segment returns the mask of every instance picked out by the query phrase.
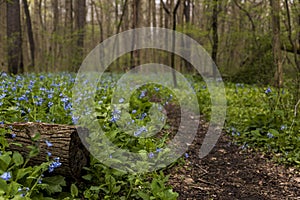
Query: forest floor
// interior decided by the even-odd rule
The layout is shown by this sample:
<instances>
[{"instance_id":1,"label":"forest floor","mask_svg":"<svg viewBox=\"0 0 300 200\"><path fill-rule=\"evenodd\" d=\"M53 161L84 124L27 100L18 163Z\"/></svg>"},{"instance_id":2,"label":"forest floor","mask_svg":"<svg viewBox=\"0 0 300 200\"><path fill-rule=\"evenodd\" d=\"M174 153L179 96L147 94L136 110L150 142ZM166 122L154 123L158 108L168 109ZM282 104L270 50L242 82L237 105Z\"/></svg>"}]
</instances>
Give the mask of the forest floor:
<instances>
[{"instance_id":1,"label":"forest floor","mask_svg":"<svg viewBox=\"0 0 300 200\"><path fill-rule=\"evenodd\" d=\"M232 143L232 139L225 133L222 134L214 148L205 158L200 159L198 155L204 137L208 127L208 123L201 119L200 125L198 129L198 133L193 142L189 147L188 153L189 157L185 158L186 162L175 166L166 172L170 175L169 183L175 191L179 193L179 200L208 200L212 199L229 200L255 200L300 199L300 171L293 168L277 164L271 160L271 156L261 152L254 151L250 149L244 149ZM176 112L168 113L169 120L171 116L171 124L178 124L177 118L173 118Z\"/></svg>"}]
</instances>

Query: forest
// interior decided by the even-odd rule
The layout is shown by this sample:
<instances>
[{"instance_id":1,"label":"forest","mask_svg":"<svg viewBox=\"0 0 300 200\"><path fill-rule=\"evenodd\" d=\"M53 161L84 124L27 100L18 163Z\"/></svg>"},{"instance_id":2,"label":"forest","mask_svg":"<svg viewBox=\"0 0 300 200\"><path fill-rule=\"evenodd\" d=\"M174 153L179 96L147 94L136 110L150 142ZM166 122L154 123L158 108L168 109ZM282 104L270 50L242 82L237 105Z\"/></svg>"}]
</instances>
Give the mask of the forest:
<instances>
[{"instance_id":1,"label":"forest","mask_svg":"<svg viewBox=\"0 0 300 200\"><path fill-rule=\"evenodd\" d=\"M299 199L300 193L300 0L0 0L0 199L159 199Z\"/></svg>"}]
</instances>

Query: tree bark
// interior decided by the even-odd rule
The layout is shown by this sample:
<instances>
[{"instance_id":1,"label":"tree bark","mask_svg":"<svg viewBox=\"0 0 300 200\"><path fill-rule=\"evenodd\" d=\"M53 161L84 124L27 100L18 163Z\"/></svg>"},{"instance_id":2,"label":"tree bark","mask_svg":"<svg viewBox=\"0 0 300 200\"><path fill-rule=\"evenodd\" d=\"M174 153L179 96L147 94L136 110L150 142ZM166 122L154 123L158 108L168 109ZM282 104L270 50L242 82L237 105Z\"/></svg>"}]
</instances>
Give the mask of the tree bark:
<instances>
[{"instance_id":1,"label":"tree bark","mask_svg":"<svg viewBox=\"0 0 300 200\"><path fill-rule=\"evenodd\" d=\"M139 13L141 1L139 0L133 0L132 7L132 17L133 15L132 29L138 28L139 26ZM140 61L140 54L139 50L133 50L135 51L131 51L130 56L130 69L132 69L139 65ZM134 49L135 45L137 38L136 40L137 35L134 33L133 32L132 39L132 49Z\"/></svg>"},{"instance_id":2,"label":"tree bark","mask_svg":"<svg viewBox=\"0 0 300 200\"><path fill-rule=\"evenodd\" d=\"M78 135L77 130L74 126L52 124L42 123L36 123L29 122L25 123L16 123L10 124L0 125L0 129L2 127L12 131L8 134L6 134L9 144L9 150L13 151L17 151L23 155L24 157L28 157L30 149L25 147L30 146L36 146L40 154L30 159L28 166L39 165L43 162L47 162L47 152L51 152L50 160L58 156L62 165L53 171L54 174L60 174L66 177L71 177L79 180L82 175L83 171L83 167L88 166L89 162L89 153L82 143ZM41 134L38 140L32 140L37 134ZM53 146L47 146L46 140L52 143ZM11 138L11 134L16 134L15 138ZM19 145L15 145L16 142L22 145L21 148ZM82 129L79 131L88 131L83 129Z\"/></svg>"},{"instance_id":3,"label":"tree bark","mask_svg":"<svg viewBox=\"0 0 300 200\"><path fill-rule=\"evenodd\" d=\"M27 0L23 0L24 10L26 17L27 30L29 43L30 47L30 52L31 62L30 67L29 65L31 71L35 70L34 69L35 63L35 45L33 35L31 19Z\"/></svg>"},{"instance_id":4,"label":"tree bark","mask_svg":"<svg viewBox=\"0 0 300 200\"><path fill-rule=\"evenodd\" d=\"M77 49L74 60L75 61L74 66L75 67L74 71L77 71L79 68L81 64L83 57L84 41L85 29L84 29L86 21L86 1L84 0L77 0L76 3L76 8L75 17L76 17L75 21L75 25L77 33L77 45L76 49Z\"/></svg>"},{"instance_id":5,"label":"tree bark","mask_svg":"<svg viewBox=\"0 0 300 200\"><path fill-rule=\"evenodd\" d=\"M19 72L23 72L23 64L22 43L21 27L20 16L20 5L19 0L12 0L6 3L7 7L7 18L6 16L7 24L7 31L8 47L7 51L8 59L8 69L9 73L16 74Z\"/></svg>"},{"instance_id":6,"label":"tree bark","mask_svg":"<svg viewBox=\"0 0 300 200\"><path fill-rule=\"evenodd\" d=\"M279 88L281 88L283 85L283 78L282 61L281 50L280 31L280 0L270 0L271 9L272 13L272 19L273 39L273 46L272 44L273 51L274 63L274 67L276 67L275 80L275 86Z\"/></svg>"},{"instance_id":7,"label":"tree bark","mask_svg":"<svg viewBox=\"0 0 300 200\"><path fill-rule=\"evenodd\" d=\"M212 66L213 70L213 77L216 78L217 57L218 49L218 42L219 44L218 35L218 0L213 0L213 5L212 22L213 40L212 51L212 60L213 60L215 64Z\"/></svg>"}]
</instances>

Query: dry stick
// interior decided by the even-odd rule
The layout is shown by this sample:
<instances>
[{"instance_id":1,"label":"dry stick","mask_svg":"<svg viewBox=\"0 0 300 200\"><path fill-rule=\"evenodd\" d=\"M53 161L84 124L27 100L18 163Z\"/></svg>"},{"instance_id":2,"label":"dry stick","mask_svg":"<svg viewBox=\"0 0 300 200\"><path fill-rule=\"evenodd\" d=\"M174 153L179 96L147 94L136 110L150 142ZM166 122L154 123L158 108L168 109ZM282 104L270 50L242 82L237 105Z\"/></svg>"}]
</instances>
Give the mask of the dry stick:
<instances>
[{"instance_id":1,"label":"dry stick","mask_svg":"<svg viewBox=\"0 0 300 200\"><path fill-rule=\"evenodd\" d=\"M291 129L293 126L295 122L295 118L297 117L297 109L300 103L300 99L299 99L294 108L294 118L290 127L289 131L291 131Z\"/></svg>"}]
</instances>

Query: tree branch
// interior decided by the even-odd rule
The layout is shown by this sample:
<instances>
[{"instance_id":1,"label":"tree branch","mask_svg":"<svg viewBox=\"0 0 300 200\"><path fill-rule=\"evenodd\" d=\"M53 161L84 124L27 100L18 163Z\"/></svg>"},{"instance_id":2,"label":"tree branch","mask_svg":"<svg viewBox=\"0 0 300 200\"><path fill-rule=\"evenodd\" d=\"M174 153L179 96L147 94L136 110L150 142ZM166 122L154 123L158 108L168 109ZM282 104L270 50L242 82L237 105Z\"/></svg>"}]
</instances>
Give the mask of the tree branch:
<instances>
[{"instance_id":1,"label":"tree branch","mask_svg":"<svg viewBox=\"0 0 300 200\"><path fill-rule=\"evenodd\" d=\"M163 6L163 8L168 15L170 15L170 11L167 7L165 3L164 4L163 0L160 0L160 1Z\"/></svg>"}]
</instances>

